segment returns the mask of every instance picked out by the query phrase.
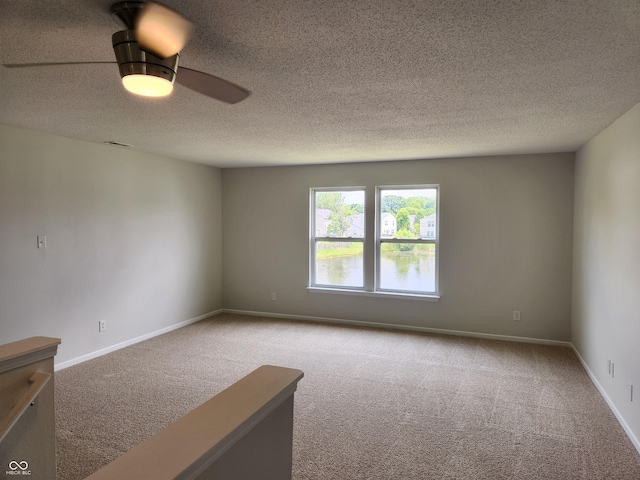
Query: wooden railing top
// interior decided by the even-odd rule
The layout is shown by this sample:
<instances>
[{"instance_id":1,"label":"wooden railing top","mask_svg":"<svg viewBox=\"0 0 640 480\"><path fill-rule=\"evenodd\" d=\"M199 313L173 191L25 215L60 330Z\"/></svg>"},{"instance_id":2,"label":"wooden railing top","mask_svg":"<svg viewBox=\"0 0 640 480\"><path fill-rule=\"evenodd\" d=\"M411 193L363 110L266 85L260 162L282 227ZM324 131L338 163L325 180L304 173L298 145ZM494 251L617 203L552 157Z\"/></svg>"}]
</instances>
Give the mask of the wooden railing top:
<instances>
[{"instance_id":1,"label":"wooden railing top","mask_svg":"<svg viewBox=\"0 0 640 480\"><path fill-rule=\"evenodd\" d=\"M253 427L296 391L298 381L304 376L300 370L271 366L262 366L136 447L130 450L90 476L85 480L122 480L146 478L157 480L177 480L194 478L224 453Z\"/></svg>"},{"instance_id":2,"label":"wooden railing top","mask_svg":"<svg viewBox=\"0 0 640 480\"><path fill-rule=\"evenodd\" d=\"M62 341L58 338L37 336L6 344L0 346L0 372L15 368L19 366L41 360L55 355L57 351L57 347Z\"/></svg>"}]
</instances>

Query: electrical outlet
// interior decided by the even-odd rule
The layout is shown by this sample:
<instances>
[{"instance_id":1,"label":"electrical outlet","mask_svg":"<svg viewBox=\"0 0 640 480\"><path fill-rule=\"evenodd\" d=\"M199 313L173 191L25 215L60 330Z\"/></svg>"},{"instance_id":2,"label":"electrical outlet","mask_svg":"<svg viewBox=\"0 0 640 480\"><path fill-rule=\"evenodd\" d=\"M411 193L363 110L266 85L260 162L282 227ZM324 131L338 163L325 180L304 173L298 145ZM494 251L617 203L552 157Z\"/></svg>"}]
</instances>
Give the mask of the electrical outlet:
<instances>
[{"instance_id":1,"label":"electrical outlet","mask_svg":"<svg viewBox=\"0 0 640 480\"><path fill-rule=\"evenodd\" d=\"M634 392L634 385L631 383L629 383L630 391L630 401L633 402Z\"/></svg>"},{"instance_id":2,"label":"electrical outlet","mask_svg":"<svg viewBox=\"0 0 640 480\"><path fill-rule=\"evenodd\" d=\"M521 321L521 312L519 311L513 311L513 320L516 321Z\"/></svg>"},{"instance_id":3,"label":"electrical outlet","mask_svg":"<svg viewBox=\"0 0 640 480\"><path fill-rule=\"evenodd\" d=\"M275 292L271 292L271 299L272 301L276 301L276 294Z\"/></svg>"},{"instance_id":4,"label":"electrical outlet","mask_svg":"<svg viewBox=\"0 0 640 480\"><path fill-rule=\"evenodd\" d=\"M105 320L101 320L100 322L99 320L99 332L104 332L106 329L106 322Z\"/></svg>"}]
</instances>

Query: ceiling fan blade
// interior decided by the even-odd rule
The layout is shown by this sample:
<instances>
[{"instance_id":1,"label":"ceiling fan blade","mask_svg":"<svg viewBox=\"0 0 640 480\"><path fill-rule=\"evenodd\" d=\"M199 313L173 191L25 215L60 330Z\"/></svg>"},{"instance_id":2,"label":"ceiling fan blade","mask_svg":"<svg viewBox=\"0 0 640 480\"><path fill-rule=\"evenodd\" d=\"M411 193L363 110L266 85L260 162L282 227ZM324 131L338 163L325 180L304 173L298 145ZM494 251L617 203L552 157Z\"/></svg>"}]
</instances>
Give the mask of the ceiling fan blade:
<instances>
[{"instance_id":1,"label":"ceiling fan blade","mask_svg":"<svg viewBox=\"0 0 640 480\"><path fill-rule=\"evenodd\" d=\"M137 40L142 47L149 50L163 58L168 58L180 52L185 45L190 35L192 29L192 25L187 19L177 12L163 5L152 2L147 2L142 9L136 21L135 30Z\"/></svg>"},{"instance_id":2,"label":"ceiling fan blade","mask_svg":"<svg viewBox=\"0 0 640 480\"><path fill-rule=\"evenodd\" d=\"M250 92L232 83L215 76L202 72L183 67L179 67L176 77L176 82L199 93L230 104L234 104L243 100L249 96Z\"/></svg>"},{"instance_id":3,"label":"ceiling fan blade","mask_svg":"<svg viewBox=\"0 0 640 480\"><path fill-rule=\"evenodd\" d=\"M8 64L1 64L6 68L16 68L31 67L54 66L80 65L106 64L114 64L117 62L109 61L101 61L97 62L54 62L32 63Z\"/></svg>"}]
</instances>

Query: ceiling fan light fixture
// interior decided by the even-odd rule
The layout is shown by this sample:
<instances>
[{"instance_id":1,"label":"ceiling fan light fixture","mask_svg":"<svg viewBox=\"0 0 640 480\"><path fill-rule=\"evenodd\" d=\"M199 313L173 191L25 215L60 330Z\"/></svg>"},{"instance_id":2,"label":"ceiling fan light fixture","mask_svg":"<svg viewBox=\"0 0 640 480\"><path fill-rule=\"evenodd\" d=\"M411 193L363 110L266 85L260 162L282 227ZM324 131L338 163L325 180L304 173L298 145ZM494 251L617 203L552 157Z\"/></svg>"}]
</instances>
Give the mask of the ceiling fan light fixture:
<instances>
[{"instance_id":1,"label":"ceiling fan light fixture","mask_svg":"<svg viewBox=\"0 0 640 480\"><path fill-rule=\"evenodd\" d=\"M134 33L131 29L114 33L112 40L115 54L123 84L128 91L138 95L153 97L167 96L172 92L178 66L179 54L166 58L160 58L155 55L140 48Z\"/></svg>"},{"instance_id":2,"label":"ceiling fan light fixture","mask_svg":"<svg viewBox=\"0 0 640 480\"><path fill-rule=\"evenodd\" d=\"M138 95L150 97L161 97L168 96L173 90L173 82L163 78L147 74L131 74L123 77L122 80L123 85L127 91Z\"/></svg>"}]
</instances>

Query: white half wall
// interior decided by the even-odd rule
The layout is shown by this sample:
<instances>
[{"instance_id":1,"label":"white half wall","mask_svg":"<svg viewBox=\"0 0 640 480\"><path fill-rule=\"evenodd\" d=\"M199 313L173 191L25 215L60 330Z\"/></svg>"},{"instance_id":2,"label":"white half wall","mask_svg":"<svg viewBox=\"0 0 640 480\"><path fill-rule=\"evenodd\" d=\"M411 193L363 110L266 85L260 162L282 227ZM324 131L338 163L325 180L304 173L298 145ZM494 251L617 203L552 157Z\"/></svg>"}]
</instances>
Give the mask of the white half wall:
<instances>
[{"instance_id":1,"label":"white half wall","mask_svg":"<svg viewBox=\"0 0 640 480\"><path fill-rule=\"evenodd\" d=\"M312 317L330 318L562 341L570 339L574 154L558 154L462 158L393 162L235 169L223 169L223 309L238 310ZM440 300L436 302L406 299L309 292L309 188L314 187L363 186L372 193L377 185L421 184L436 183L441 185L440 236ZM512 321L514 309L522 312L521 322ZM271 292L276 292L276 301L271 301Z\"/></svg>"},{"instance_id":2,"label":"white half wall","mask_svg":"<svg viewBox=\"0 0 640 480\"><path fill-rule=\"evenodd\" d=\"M62 338L56 361L61 363L97 352L202 316L221 309L221 173L219 169L138 152L119 147L89 143L0 124L0 344L38 335ZM37 248L37 235L46 235L47 248ZM98 333L99 320L106 321L106 331Z\"/></svg>"},{"instance_id":3,"label":"white half wall","mask_svg":"<svg viewBox=\"0 0 640 480\"><path fill-rule=\"evenodd\" d=\"M572 343L601 391L640 451L640 329L640 104L638 104L586 144L577 154L575 191ZM614 376L609 373L609 360L614 363ZM634 385L634 398L631 402L630 383Z\"/></svg>"}]
</instances>

